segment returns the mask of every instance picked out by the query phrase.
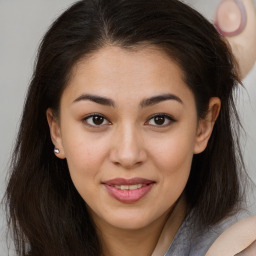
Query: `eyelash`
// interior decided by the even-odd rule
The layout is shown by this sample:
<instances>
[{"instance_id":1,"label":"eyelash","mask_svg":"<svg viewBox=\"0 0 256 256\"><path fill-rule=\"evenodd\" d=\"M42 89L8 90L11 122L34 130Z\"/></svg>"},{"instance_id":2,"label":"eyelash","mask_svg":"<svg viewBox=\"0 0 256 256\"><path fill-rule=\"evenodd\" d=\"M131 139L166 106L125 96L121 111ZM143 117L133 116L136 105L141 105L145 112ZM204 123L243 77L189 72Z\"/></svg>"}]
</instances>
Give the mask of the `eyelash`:
<instances>
[{"instance_id":1,"label":"eyelash","mask_svg":"<svg viewBox=\"0 0 256 256\"><path fill-rule=\"evenodd\" d=\"M91 114L87 116L82 120L84 124L90 127L97 128L101 128L102 126L109 125L112 123L108 121L104 115L97 113L93 113L95 114ZM97 118L95 117L99 117L104 119L104 122L108 122L107 123L96 125L98 124L92 124L88 123L88 120L91 118Z\"/></svg>"},{"instance_id":2,"label":"eyelash","mask_svg":"<svg viewBox=\"0 0 256 256\"><path fill-rule=\"evenodd\" d=\"M176 121L173 117L164 113L159 113L152 116L148 119L145 124L154 127L161 128L169 126L172 123ZM111 122L103 115L98 113L94 113L87 116L82 120L84 124L90 127L96 128L100 128L103 126L107 125L111 125ZM88 123L88 120L91 118L97 118L95 117L104 119L103 124L92 124ZM150 121L158 117L163 118L164 118L164 124L154 124L156 125L150 124ZM168 122L166 125L166 120L168 120ZM96 120L92 121L93 122ZM154 121L156 121L155 119Z\"/></svg>"},{"instance_id":3,"label":"eyelash","mask_svg":"<svg viewBox=\"0 0 256 256\"><path fill-rule=\"evenodd\" d=\"M162 128L166 127L172 125L170 124L176 121L172 116L171 118L171 116L164 113L159 113L157 114L156 114L150 117L146 123L147 124L153 127ZM161 125L160 123L160 125L154 124L156 125L151 125L149 122L154 119L156 118L159 117L164 118L164 121L165 123L167 119L168 121L168 123L166 124Z\"/></svg>"}]
</instances>

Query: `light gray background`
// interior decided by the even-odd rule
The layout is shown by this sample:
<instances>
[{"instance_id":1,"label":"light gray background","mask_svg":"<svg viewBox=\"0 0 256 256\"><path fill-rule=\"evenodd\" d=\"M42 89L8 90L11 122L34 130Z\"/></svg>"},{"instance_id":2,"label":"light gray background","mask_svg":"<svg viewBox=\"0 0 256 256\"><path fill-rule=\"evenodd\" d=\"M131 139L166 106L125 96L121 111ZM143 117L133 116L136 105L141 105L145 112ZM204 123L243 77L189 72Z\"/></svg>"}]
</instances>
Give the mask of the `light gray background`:
<instances>
[{"instance_id":1,"label":"light gray background","mask_svg":"<svg viewBox=\"0 0 256 256\"><path fill-rule=\"evenodd\" d=\"M10 153L13 147L23 105L27 87L31 78L37 48L42 37L53 20L75 1L69 0L0 0L0 125L1 129L0 136L0 198L2 198L6 185L5 179L7 174ZM237 103L246 133L246 137L242 139L245 161L252 179L256 182L256 114L256 64L253 69L243 82L247 91L241 89L240 98ZM212 21L216 7L220 0L186 0L185 2L189 3L205 15L209 19ZM3 212L0 210L0 256L7 255L6 244L4 239L5 225Z\"/></svg>"}]
</instances>

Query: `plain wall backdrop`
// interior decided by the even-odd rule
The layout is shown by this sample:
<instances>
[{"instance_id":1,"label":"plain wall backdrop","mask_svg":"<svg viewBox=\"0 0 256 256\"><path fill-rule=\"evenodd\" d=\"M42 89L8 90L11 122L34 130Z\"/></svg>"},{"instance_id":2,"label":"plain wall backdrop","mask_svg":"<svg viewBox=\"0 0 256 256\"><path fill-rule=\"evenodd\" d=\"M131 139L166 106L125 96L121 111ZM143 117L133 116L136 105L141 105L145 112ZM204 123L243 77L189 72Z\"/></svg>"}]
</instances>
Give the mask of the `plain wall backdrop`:
<instances>
[{"instance_id":1,"label":"plain wall backdrop","mask_svg":"<svg viewBox=\"0 0 256 256\"><path fill-rule=\"evenodd\" d=\"M0 201L6 188L6 178L10 157L10 153L13 148L26 92L32 73L38 45L44 34L54 19L58 17L63 11L75 1L69 0L0 0L0 128ZM256 64L254 68L244 80L245 89L240 89L240 96L237 104L241 117L242 122L247 136L241 138L242 142L246 166L248 167L248 171L253 180L256 181L256 113ZM210 20L212 20L216 7L220 0L187 0L183 2L189 3L206 16ZM0 211L0 255L3 256L7 255L5 236L5 217L2 208Z\"/></svg>"}]
</instances>

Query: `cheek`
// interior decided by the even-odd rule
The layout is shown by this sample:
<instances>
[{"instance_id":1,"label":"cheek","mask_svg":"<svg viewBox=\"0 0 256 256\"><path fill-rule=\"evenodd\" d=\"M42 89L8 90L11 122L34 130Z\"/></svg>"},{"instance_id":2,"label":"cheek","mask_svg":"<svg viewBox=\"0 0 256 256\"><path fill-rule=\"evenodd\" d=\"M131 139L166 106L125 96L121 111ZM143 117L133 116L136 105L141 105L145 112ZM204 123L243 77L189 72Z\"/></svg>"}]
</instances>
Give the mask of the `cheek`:
<instances>
[{"instance_id":1,"label":"cheek","mask_svg":"<svg viewBox=\"0 0 256 256\"><path fill-rule=\"evenodd\" d=\"M179 138L180 139L174 140L166 141L166 143L162 144L158 152L158 157L157 161L158 169L161 173L160 177L160 181L162 185L161 190L161 194L164 195L163 201L168 205L171 201L172 205L180 196L183 192L187 183L190 174L191 166L193 155L193 143L188 142L185 138Z\"/></svg>"},{"instance_id":2,"label":"cheek","mask_svg":"<svg viewBox=\"0 0 256 256\"><path fill-rule=\"evenodd\" d=\"M170 202L174 203L180 196L184 190L190 173L193 156L193 152L195 141L195 132L187 129L180 129L171 135L166 137L161 143L156 144L156 146L152 149L151 153L154 164L159 172L159 181L162 185L160 194L167 195L163 199L167 204Z\"/></svg>"},{"instance_id":3,"label":"cheek","mask_svg":"<svg viewBox=\"0 0 256 256\"><path fill-rule=\"evenodd\" d=\"M193 155L192 151L187 150L187 148L178 143L178 145L175 143L174 147L170 148L166 147L166 150L159 159L159 164L162 171L162 177L164 181L163 183L167 191L171 190L172 193L179 195L183 190L186 185L190 172Z\"/></svg>"},{"instance_id":4,"label":"cheek","mask_svg":"<svg viewBox=\"0 0 256 256\"><path fill-rule=\"evenodd\" d=\"M103 156L101 155L104 155L103 147L104 146L100 147L92 143L80 143L78 144L72 143L72 145L68 145L68 150L65 152L70 171L71 172L81 175L91 175L95 172L97 172L99 166L103 160Z\"/></svg>"},{"instance_id":5,"label":"cheek","mask_svg":"<svg viewBox=\"0 0 256 256\"><path fill-rule=\"evenodd\" d=\"M89 135L85 133L83 128L79 128L75 130L70 128L71 129L67 129L62 133L66 135L63 138L63 145L69 169L71 177L75 185L85 182L89 181L91 183L98 180L98 175L101 168L100 168L106 156L107 152L107 141L96 137L96 135Z\"/></svg>"},{"instance_id":6,"label":"cheek","mask_svg":"<svg viewBox=\"0 0 256 256\"><path fill-rule=\"evenodd\" d=\"M163 141L159 142L155 141L155 147L151 151L151 155L154 160L156 164L161 166L161 170L165 170L166 174L171 175L176 172L190 171L191 163L193 157L193 153L195 144L195 136L193 131L186 129L180 129L174 133L169 136L167 135Z\"/></svg>"},{"instance_id":7,"label":"cheek","mask_svg":"<svg viewBox=\"0 0 256 256\"><path fill-rule=\"evenodd\" d=\"M102 151L98 150L101 148L99 146L89 142L88 143L82 142L77 143L74 139L72 142L66 144L66 148L68 148L66 155L69 170L72 181L76 189L81 196L86 202L91 200L91 199L95 200L95 190L97 186L100 182L100 171L102 163Z\"/></svg>"}]
</instances>

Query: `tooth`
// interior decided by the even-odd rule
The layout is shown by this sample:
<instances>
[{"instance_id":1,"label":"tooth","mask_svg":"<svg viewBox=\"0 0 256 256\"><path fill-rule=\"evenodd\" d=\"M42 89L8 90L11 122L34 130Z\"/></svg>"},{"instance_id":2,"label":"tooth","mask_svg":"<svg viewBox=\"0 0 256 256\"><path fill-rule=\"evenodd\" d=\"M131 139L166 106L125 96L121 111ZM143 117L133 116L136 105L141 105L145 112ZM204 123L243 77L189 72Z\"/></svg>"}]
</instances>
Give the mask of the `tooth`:
<instances>
[{"instance_id":1,"label":"tooth","mask_svg":"<svg viewBox=\"0 0 256 256\"><path fill-rule=\"evenodd\" d=\"M138 188L138 185L136 184L134 185L130 185L129 188L130 190L134 190Z\"/></svg>"},{"instance_id":2,"label":"tooth","mask_svg":"<svg viewBox=\"0 0 256 256\"><path fill-rule=\"evenodd\" d=\"M146 185L142 184L135 184L133 185L114 185L115 188L122 190L135 190L140 188Z\"/></svg>"}]
</instances>

